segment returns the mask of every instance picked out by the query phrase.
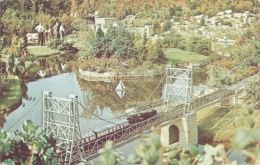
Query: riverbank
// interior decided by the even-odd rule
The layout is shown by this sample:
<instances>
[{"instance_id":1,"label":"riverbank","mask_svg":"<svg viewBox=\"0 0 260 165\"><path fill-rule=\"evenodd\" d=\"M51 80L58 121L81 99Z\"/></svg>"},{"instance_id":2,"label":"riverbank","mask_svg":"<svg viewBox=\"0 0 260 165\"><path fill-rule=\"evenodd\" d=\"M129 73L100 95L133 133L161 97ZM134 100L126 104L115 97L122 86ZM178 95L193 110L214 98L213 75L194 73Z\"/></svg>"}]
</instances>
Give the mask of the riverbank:
<instances>
[{"instance_id":1,"label":"riverbank","mask_svg":"<svg viewBox=\"0 0 260 165\"><path fill-rule=\"evenodd\" d=\"M9 74L7 78L8 83L10 87L8 90L4 91L4 93L0 100L0 118L2 119L7 115L19 107L22 103L22 97L24 92L26 92L26 88L23 83L24 79L20 79L19 77L15 75ZM61 51L56 50L48 48L45 46L39 46L34 44L36 43L29 43L27 47L27 52L34 57L35 61L34 62L30 61L25 61L26 69L25 67L26 72L23 74L24 78L27 78L29 68L31 69L33 65L36 65L36 61L45 58L51 57L53 58L61 56L65 56L72 53L76 52L76 49ZM9 55L6 55L2 54L2 55L1 61L5 62L8 66L8 64ZM68 67L72 67L69 62L67 65ZM39 66L35 68L39 69ZM34 76L38 70L36 70ZM7 69L9 67L7 66L6 66ZM5 120L0 120L3 121Z\"/></svg>"},{"instance_id":2,"label":"riverbank","mask_svg":"<svg viewBox=\"0 0 260 165\"><path fill-rule=\"evenodd\" d=\"M18 77L19 76L9 75L8 75L7 79L9 83L10 88L6 91L3 92L3 95L0 101L0 115L1 117L6 115L7 114L11 112L21 105L22 101L22 95L23 91L21 78L20 80Z\"/></svg>"},{"instance_id":3,"label":"riverbank","mask_svg":"<svg viewBox=\"0 0 260 165\"><path fill-rule=\"evenodd\" d=\"M254 110L253 114L247 117L251 117L255 122L255 125L251 130L249 126L246 122L240 122L238 125L238 118L242 116L246 112L245 107L246 105L243 103L234 105L234 104L227 105L223 106L222 103L217 103L197 111L197 115L198 133L199 144L203 144L207 143L214 144L224 143L227 148L231 146L232 141L234 138L238 129L241 128L245 128L252 131L255 130L259 130L260 121L259 120L259 110ZM233 97L232 97L228 99L229 103L233 102L232 101Z\"/></svg>"},{"instance_id":4,"label":"riverbank","mask_svg":"<svg viewBox=\"0 0 260 165\"><path fill-rule=\"evenodd\" d=\"M80 79L82 79L88 81L112 81L120 79L127 79L138 78L147 77L151 77L159 75L163 75L164 74L163 70L158 69L150 70L145 70L141 72L131 71L119 72L121 73L109 72L99 73L95 72L85 71L83 69L79 68L78 70Z\"/></svg>"}]
</instances>

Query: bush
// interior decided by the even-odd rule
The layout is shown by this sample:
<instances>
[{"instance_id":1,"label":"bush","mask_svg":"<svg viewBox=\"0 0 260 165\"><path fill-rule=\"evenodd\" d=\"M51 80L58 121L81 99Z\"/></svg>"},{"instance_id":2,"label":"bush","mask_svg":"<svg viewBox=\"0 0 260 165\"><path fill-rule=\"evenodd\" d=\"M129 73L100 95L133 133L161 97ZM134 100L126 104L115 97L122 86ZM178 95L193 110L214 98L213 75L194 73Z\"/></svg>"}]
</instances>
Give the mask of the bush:
<instances>
[{"instance_id":1,"label":"bush","mask_svg":"<svg viewBox=\"0 0 260 165\"><path fill-rule=\"evenodd\" d=\"M48 48L54 49L58 49L58 46L62 44L63 41L59 39L53 39L49 41L47 45Z\"/></svg>"},{"instance_id":2,"label":"bush","mask_svg":"<svg viewBox=\"0 0 260 165\"><path fill-rule=\"evenodd\" d=\"M66 42L62 40L58 39L52 39L47 45L48 48L59 50L71 50L73 47L73 43L71 42Z\"/></svg>"},{"instance_id":3,"label":"bush","mask_svg":"<svg viewBox=\"0 0 260 165\"><path fill-rule=\"evenodd\" d=\"M58 46L58 50L71 50L73 47L73 43L69 42L62 42L61 45Z\"/></svg>"},{"instance_id":4,"label":"bush","mask_svg":"<svg viewBox=\"0 0 260 165\"><path fill-rule=\"evenodd\" d=\"M223 22L223 25L228 25L226 26L232 27L232 23L230 21L227 21Z\"/></svg>"}]
</instances>

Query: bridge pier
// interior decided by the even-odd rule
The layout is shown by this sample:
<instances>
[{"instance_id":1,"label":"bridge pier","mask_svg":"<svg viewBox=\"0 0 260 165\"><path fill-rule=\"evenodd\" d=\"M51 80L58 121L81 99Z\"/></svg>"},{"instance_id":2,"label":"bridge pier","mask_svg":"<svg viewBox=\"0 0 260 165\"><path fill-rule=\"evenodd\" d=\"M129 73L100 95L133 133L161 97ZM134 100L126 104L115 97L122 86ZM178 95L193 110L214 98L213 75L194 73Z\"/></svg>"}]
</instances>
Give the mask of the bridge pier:
<instances>
[{"instance_id":1,"label":"bridge pier","mask_svg":"<svg viewBox=\"0 0 260 165\"><path fill-rule=\"evenodd\" d=\"M162 146L166 146L167 147L178 144L182 147L184 148L188 148L189 145L197 145L198 143L198 137L197 122L196 113L194 113L190 115L189 116L180 118L178 119L166 126L161 128L161 142Z\"/></svg>"}]
</instances>

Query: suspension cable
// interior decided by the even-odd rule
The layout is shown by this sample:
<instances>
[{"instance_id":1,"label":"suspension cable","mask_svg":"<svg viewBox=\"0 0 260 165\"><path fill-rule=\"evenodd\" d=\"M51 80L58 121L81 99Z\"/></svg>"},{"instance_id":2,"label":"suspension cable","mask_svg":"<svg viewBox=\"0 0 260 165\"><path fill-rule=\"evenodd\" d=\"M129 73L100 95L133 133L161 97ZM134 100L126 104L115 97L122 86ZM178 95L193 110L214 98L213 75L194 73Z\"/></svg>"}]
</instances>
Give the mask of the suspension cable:
<instances>
[{"instance_id":1,"label":"suspension cable","mask_svg":"<svg viewBox=\"0 0 260 165\"><path fill-rule=\"evenodd\" d=\"M154 93L162 82L162 81L166 75L166 73L165 73L160 81L152 93L147 97L145 101L144 101L139 105L134 108L138 108L141 107L146 101L147 103L148 98L149 100L150 98Z\"/></svg>"},{"instance_id":2,"label":"suspension cable","mask_svg":"<svg viewBox=\"0 0 260 165\"><path fill-rule=\"evenodd\" d=\"M43 99L43 97L32 109L25 114L23 118L22 118L14 125L6 132L8 133L13 129L19 124L20 124L20 122L24 120L36 107L40 104Z\"/></svg>"},{"instance_id":3,"label":"suspension cable","mask_svg":"<svg viewBox=\"0 0 260 165\"><path fill-rule=\"evenodd\" d=\"M122 120L119 118L124 117L129 117L125 114L122 114L122 115L111 118L105 120L110 120L117 119ZM85 118L87 118L81 115L79 115L80 117ZM91 119L94 120L99 120L97 119ZM96 115L92 115L95 116L96 118ZM82 99L81 102L83 102ZM86 107L83 108L86 109ZM83 106L82 104L81 106ZM88 109L87 111L89 111ZM91 114L92 114L92 113L91 112Z\"/></svg>"},{"instance_id":4,"label":"suspension cable","mask_svg":"<svg viewBox=\"0 0 260 165\"><path fill-rule=\"evenodd\" d=\"M99 119L111 124L118 125L118 124L111 122L96 115L90 111L79 102L77 102L82 108L86 110L91 114L96 117L99 118Z\"/></svg>"}]
</instances>

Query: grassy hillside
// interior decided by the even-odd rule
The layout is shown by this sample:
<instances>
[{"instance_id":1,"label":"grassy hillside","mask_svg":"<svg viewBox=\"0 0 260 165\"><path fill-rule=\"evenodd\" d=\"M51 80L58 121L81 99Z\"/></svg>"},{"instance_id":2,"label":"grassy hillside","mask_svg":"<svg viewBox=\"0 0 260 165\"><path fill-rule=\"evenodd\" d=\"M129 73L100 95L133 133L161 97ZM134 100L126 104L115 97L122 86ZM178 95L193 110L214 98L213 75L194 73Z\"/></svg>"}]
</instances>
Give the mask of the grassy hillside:
<instances>
[{"instance_id":1,"label":"grassy hillside","mask_svg":"<svg viewBox=\"0 0 260 165\"><path fill-rule=\"evenodd\" d=\"M174 48L167 48L165 51L167 61L171 61L174 65L176 63L193 62L198 62L204 60L208 58L208 56L206 56L195 53Z\"/></svg>"}]
</instances>

